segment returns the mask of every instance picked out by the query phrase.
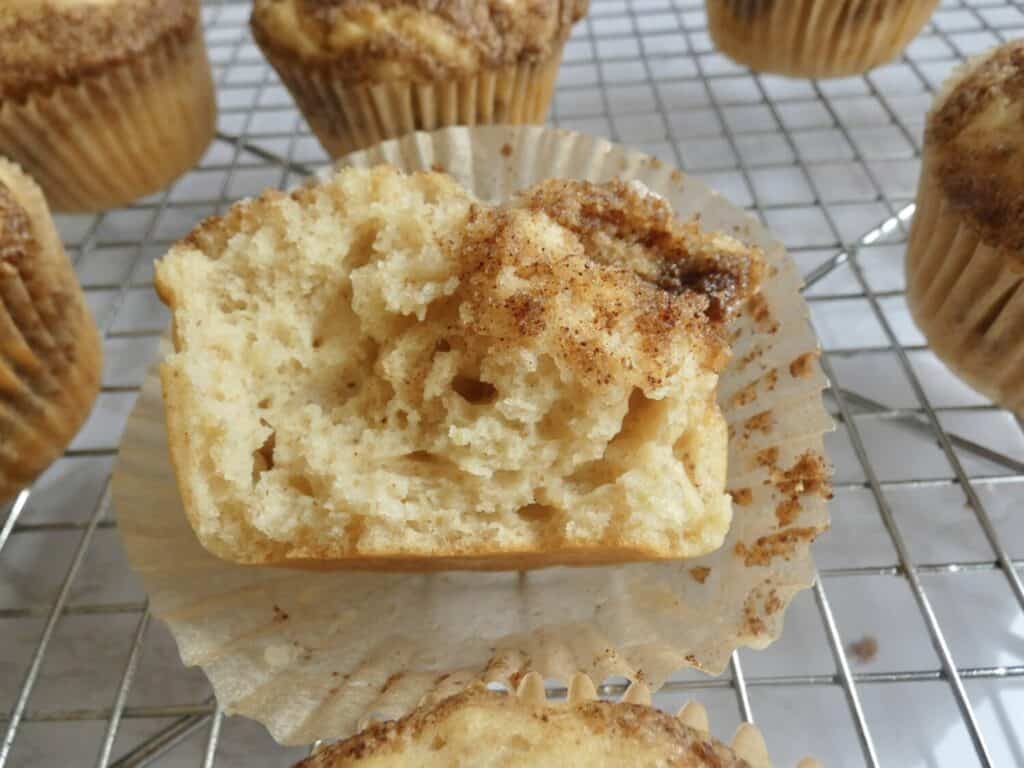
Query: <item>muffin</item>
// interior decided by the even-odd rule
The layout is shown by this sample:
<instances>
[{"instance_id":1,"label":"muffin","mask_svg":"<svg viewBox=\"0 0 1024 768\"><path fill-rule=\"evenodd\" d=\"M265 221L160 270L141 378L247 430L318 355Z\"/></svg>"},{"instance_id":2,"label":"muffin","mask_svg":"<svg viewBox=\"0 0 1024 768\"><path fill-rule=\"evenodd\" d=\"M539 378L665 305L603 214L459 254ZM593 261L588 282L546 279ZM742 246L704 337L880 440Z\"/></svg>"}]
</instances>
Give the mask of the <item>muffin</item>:
<instances>
[{"instance_id":1,"label":"muffin","mask_svg":"<svg viewBox=\"0 0 1024 768\"><path fill-rule=\"evenodd\" d=\"M709 32L717 47L735 61L757 71L809 78L843 77L863 73L895 58L920 31L939 4L939 0L706 0Z\"/></svg>"},{"instance_id":2,"label":"muffin","mask_svg":"<svg viewBox=\"0 0 1024 768\"><path fill-rule=\"evenodd\" d=\"M917 203L906 256L907 299L912 315L936 355L975 389L1019 415L1024 415L1024 342L1020 334L1024 318L1024 144L1020 129L1024 105L1024 41L1014 41L967 63L945 84L927 120Z\"/></svg>"},{"instance_id":3,"label":"muffin","mask_svg":"<svg viewBox=\"0 0 1024 768\"><path fill-rule=\"evenodd\" d=\"M587 0L256 0L251 22L254 37L282 79L328 154L334 157L404 134L454 125L542 123L547 117L565 41L574 22L586 15Z\"/></svg>"},{"instance_id":4,"label":"muffin","mask_svg":"<svg viewBox=\"0 0 1024 768\"><path fill-rule=\"evenodd\" d=\"M454 765L480 768L562 768L575 765L600 768L770 768L768 752L760 731L748 724L740 725L731 748L709 736L707 712L702 705L691 701L674 717L652 707L646 687L633 685L620 703L600 700L590 679L578 674L571 683L567 703L547 701L542 679L535 673L528 674L515 695L490 690L479 683L435 705L425 705L401 720L375 723L357 735L322 749L294 768L449 768ZM798 768L821 768L815 760L804 759Z\"/></svg>"},{"instance_id":5,"label":"muffin","mask_svg":"<svg viewBox=\"0 0 1024 768\"><path fill-rule=\"evenodd\" d=\"M215 132L215 96L201 28L198 0L11 0L0 5L0 153L18 162L41 185L52 208L63 211L90 211L115 207L160 190L197 163Z\"/></svg>"},{"instance_id":6,"label":"muffin","mask_svg":"<svg viewBox=\"0 0 1024 768\"><path fill-rule=\"evenodd\" d=\"M238 562L400 570L505 569L699 556L720 547L729 526L732 508L726 490L727 428L716 400L717 379L729 356L725 326L734 309L758 289L763 254L729 237L679 223L665 200L622 182L547 181L496 207L479 202L443 173L404 175L388 165L369 170L346 169L317 185L290 193L270 192L205 223L157 264L156 288L172 313L175 350L161 368L169 442L186 513L202 544L217 556Z\"/></svg>"},{"instance_id":7,"label":"muffin","mask_svg":"<svg viewBox=\"0 0 1024 768\"><path fill-rule=\"evenodd\" d=\"M98 389L101 372L101 349L99 335L50 216L40 189L17 166L0 159L0 500L10 498L27 485L62 453L88 414Z\"/></svg>"}]
</instances>

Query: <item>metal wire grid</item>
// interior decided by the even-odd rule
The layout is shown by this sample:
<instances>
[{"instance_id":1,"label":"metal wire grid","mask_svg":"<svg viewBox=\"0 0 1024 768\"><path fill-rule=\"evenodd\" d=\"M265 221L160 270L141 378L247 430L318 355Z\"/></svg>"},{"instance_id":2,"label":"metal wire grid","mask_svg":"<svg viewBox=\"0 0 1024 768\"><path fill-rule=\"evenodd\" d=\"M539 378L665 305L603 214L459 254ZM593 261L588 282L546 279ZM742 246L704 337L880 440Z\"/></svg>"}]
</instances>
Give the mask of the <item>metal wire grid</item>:
<instances>
[{"instance_id":1,"label":"metal wire grid","mask_svg":"<svg viewBox=\"0 0 1024 768\"><path fill-rule=\"evenodd\" d=\"M935 361L906 318L899 264L912 204L923 115L935 89L956 61L1024 31L1023 3L1009 0L944 0L933 21L900 61L864 77L824 83L752 75L715 52L708 39L701 0L592 0L591 15L568 44L552 120L638 146L707 179L735 201L749 206L781 235L808 276L807 294L823 345L822 365L834 385L829 398L840 428L830 444L837 471L834 532L817 547L821 576L810 600L794 603L779 650L735 653L729 672L718 680L681 672L658 697L663 705L696 691L725 725L743 718L765 724L772 750L784 760L809 750L837 765L1023 765L1024 706L1005 705L1022 690L1023 527L1015 496L1024 485L1024 436L1021 423L958 386ZM62 764L109 766L166 765L283 765L298 753L269 746L265 735L221 714L198 673L182 670L117 550L110 507L109 472L118 439L167 317L151 291L152 259L201 219L266 186L290 186L326 159L247 33L248 3L225 0L209 3L203 13L220 96L220 134L199 166L170 189L124 210L92 216L60 217L58 223L104 333L107 367L96 411L63 460L7 508L0 538L0 705L9 712L1 721L0 766ZM908 646L914 654L871 669L872 638L849 651L864 615L874 613L881 647ZM953 717L936 730L909 715L932 700L951 700ZM990 612L976 615L957 589L982 575ZM1008 651L974 653L969 644L989 635L1008 639ZM842 707L827 706L812 728L813 711L841 693ZM901 603L886 602L902 588L910 594ZM160 662L147 671L147 653ZM861 613L845 608L862 600Z\"/></svg>"}]
</instances>

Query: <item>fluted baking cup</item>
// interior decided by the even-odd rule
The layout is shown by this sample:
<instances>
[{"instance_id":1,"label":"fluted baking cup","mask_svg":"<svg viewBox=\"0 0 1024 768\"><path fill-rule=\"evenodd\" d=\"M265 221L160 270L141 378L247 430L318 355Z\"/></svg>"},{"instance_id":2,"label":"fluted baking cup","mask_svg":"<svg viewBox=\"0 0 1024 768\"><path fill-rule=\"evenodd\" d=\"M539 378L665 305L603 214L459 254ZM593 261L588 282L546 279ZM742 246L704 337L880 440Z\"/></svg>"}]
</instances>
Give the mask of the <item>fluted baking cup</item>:
<instances>
[{"instance_id":1,"label":"fluted baking cup","mask_svg":"<svg viewBox=\"0 0 1024 768\"><path fill-rule=\"evenodd\" d=\"M533 671L525 676L513 693L494 693L478 685L459 698L424 702L409 721L386 725L387 731L372 730L360 735L356 743L319 744L310 757L294 768L324 768L349 762L354 755L371 757L376 748L395 740L415 744L428 738L418 728L442 723L451 713L483 706L483 712L487 711L486 701L521 707L521 711L546 719L549 714L559 723L559 715L574 708L581 718L589 719L591 732L600 731L603 722L591 704L598 701L597 689L589 678L579 673L573 676L567 687L567 696L563 702L548 698L543 679ZM688 749L702 766L723 765L722 758L734 756L751 768L772 768L764 735L753 723L740 723L730 743L731 755L723 755L722 744L711 738L708 711L699 701L688 701L674 717L690 731L680 729L661 743L674 741L677 748ZM650 691L644 683L633 683L626 689L618 703L604 702L605 712L618 712L630 732L622 736L624 741L638 743L651 739L655 741L671 732L667 713L650 710L652 703ZM803 758L795 768L821 768L821 763L812 758ZM481 745L480 752L487 753L488 745ZM615 722L613 714L605 723ZM567 754L564 759L571 762L573 757ZM502 701L501 696L509 696L509 701ZM524 761L512 759L518 765Z\"/></svg>"},{"instance_id":2,"label":"fluted baking cup","mask_svg":"<svg viewBox=\"0 0 1024 768\"><path fill-rule=\"evenodd\" d=\"M0 153L18 162L43 189L51 208L61 211L91 211L117 207L164 188L198 161L214 136L216 113L214 90L201 27L197 26L185 40L171 34L131 61L73 83L58 85L44 92L32 93L24 99L0 102Z\"/></svg>"},{"instance_id":3,"label":"fluted baking cup","mask_svg":"<svg viewBox=\"0 0 1024 768\"><path fill-rule=\"evenodd\" d=\"M272 50L265 52L327 153L334 158L388 139L401 137L416 131L430 131L448 126L544 123L549 109L564 48L560 45L544 60L522 62L505 67L485 69L472 77L439 81L399 80L360 84L345 83L344 62L329 66L312 66L286 58Z\"/></svg>"},{"instance_id":4,"label":"fluted baking cup","mask_svg":"<svg viewBox=\"0 0 1024 768\"><path fill-rule=\"evenodd\" d=\"M12 236L0 244L0 384L0 501L10 498L24 488L64 451L90 412L100 384L102 365L101 341L72 266L66 256L39 187L16 166L0 159L0 230Z\"/></svg>"},{"instance_id":5,"label":"fluted baking cup","mask_svg":"<svg viewBox=\"0 0 1024 768\"><path fill-rule=\"evenodd\" d=\"M734 60L755 70L801 77L841 77L863 73L896 57L920 31L938 6L939 0L706 0L709 32L716 46Z\"/></svg>"},{"instance_id":6,"label":"fluted baking cup","mask_svg":"<svg viewBox=\"0 0 1024 768\"><path fill-rule=\"evenodd\" d=\"M410 711L426 695L447 695L478 679L516 684L528 671L567 681L579 670L599 681L617 674L657 689L674 670L687 665L719 674L737 646L765 647L780 635L784 611L795 593L812 585L815 572L808 545L828 525L822 437L832 424L820 401L825 381L817 364L818 345L809 325L798 272L781 245L762 226L699 181L650 158L598 139L544 127L450 128L391 141L343 159L359 167L388 162L407 170L443 168L483 199L496 200L549 177L637 179L668 200L683 220L699 215L705 227L724 231L764 248L769 271L762 291L733 322L734 357L721 379L720 399L730 427L729 486L736 499L733 524L724 546L711 555L685 561L527 572L407 574L297 571L232 565L211 555L198 543L182 510L169 458L158 376L151 371L126 430L112 485L119 525L131 563L145 580L153 613L169 625L186 664L204 668L225 711L246 715L264 723L279 742L294 744L351 734L370 712L395 717Z\"/></svg>"},{"instance_id":7,"label":"fluted baking cup","mask_svg":"<svg viewBox=\"0 0 1024 768\"><path fill-rule=\"evenodd\" d=\"M924 333L933 352L959 376L979 392L1020 415L1024 415L1024 346L1019 332L1024 325L1024 263L1020 253L988 245L945 195L934 162L926 151L917 198L917 205L906 257L908 306L916 323Z\"/></svg>"}]
</instances>

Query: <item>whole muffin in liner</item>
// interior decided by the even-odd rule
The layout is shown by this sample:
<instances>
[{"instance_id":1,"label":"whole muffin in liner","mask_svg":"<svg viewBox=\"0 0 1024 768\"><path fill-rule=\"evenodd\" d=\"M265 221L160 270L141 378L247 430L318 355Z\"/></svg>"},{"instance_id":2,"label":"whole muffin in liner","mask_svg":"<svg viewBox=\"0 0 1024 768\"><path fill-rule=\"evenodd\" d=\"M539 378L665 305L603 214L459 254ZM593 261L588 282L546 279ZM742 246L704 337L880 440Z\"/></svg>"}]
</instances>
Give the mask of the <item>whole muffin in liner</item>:
<instances>
[{"instance_id":1,"label":"whole muffin in liner","mask_svg":"<svg viewBox=\"0 0 1024 768\"><path fill-rule=\"evenodd\" d=\"M4 51L5 70L0 76L0 151L18 162L41 185L52 208L62 211L94 211L120 206L161 189L195 165L213 138L216 126L215 94L201 26L198 0L115 0L109 3L24 4L34 11L0 10L0 50Z\"/></svg>"},{"instance_id":2,"label":"whole muffin in liner","mask_svg":"<svg viewBox=\"0 0 1024 768\"><path fill-rule=\"evenodd\" d=\"M493 690L477 682L460 693L437 702L429 700L401 720L376 722L348 740L319 747L295 768L355 768L361 765L412 765L425 758L433 765L497 764L510 768L541 765L683 765L693 768L771 768L768 747L760 730L751 723L741 723L728 746L711 736L707 709L697 701L688 701L674 716L652 707L649 689L642 683L631 684L619 701L601 700L591 679L579 673L569 682L566 701L549 700L541 676L532 672L525 676L514 693ZM803 758L796 768L822 768L818 760Z\"/></svg>"},{"instance_id":3,"label":"whole muffin in liner","mask_svg":"<svg viewBox=\"0 0 1024 768\"><path fill-rule=\"evenodd\" d=\"M733 524L722 549L691 560L582 568L555 568L531 572L403 574L399 573L314 572L231 565L208 553L198 542L182 510L169 458L159 382L154 368L128 425L112 484L119 525L131 563L145 581L154 614L168 623L186 664L203 666L225 710L261 720L280 742L294 744L351 734L371 712L395 718L411 711L425 695L447 696L476 680L501 681L515 687L529 671L567 681L579 670L599 681L618 674L657 689L672 672L687 665L718 674L738 646L764 647L780 635L784 610L795 593L813 584L815 572L808 545L827 525L828 478L821 437L832 425L820 398L825 382L817 363L818 349L799 290L800 276L781 245L763 227L696 180L653 159L591 137L538 127L479 127L420 133L349 156L343 162L362 167L388 162L404 170L443 168L481 199L495 201L549 177L637 180L667 199L682 220L700 215L702 225L758 245L765 251L767 274L761 291L732 324L733 358L719 381L719 401L730 428L728 487L735 501Z\"/></svg>"},{"instance_id":4,"label":"whole muffin in liner","mask_svg":"<svg viewBox=\"0 0 1024 768\"><path fill-rule=\"evenodd\" d=\"M102 366L100 338L71 265L66 256L39 187L16 166L0 158L0 501L9 498L25 487L63 452L89 413L99 387Z\"/></svg>"},{"instance_id":5,"label":"whole muffin in liner","mask_svg":"<svg viewBox=\"0 0 1024 768\"><path fill-rule=\"evenodd\" d=\"M1024 415L1024 343L1020 335L1024 317L1024 146L1019 130L1024 109L1024 41L1007 43L967 63L947 81L928 117L917 201L906 257L907 300L912 314L936 355L971 386L1010 410Z\"/></svg>"},{"instance_id":6,"label":"whole muffin in liner","mask_svg":"<svg viewBox=\"0 0 1024 768\"><path fill-rule=\"evenodd\" d=\"M940 0L706 0L709 32L717 47L735 61L757 71L811 78L843 77L863 73L895 58L920 31L937 7Z\"/></svg>"},{"instance_id":7,"label":"whole muffin in liner","mask_svg":"<svg viewBox=\"0 0 1024 768\"><path fill-rule=\"evenodd\" d=\"M573 23L586 14L588 0L518 0L511 4L495 0L432 3L407 0L392 3L294 0L258 0L251 21L254 38L290 92L313 131L331 158L412 132L461 125L544 123L551 103L565 43Z\"/></svg>"}]
</instances>

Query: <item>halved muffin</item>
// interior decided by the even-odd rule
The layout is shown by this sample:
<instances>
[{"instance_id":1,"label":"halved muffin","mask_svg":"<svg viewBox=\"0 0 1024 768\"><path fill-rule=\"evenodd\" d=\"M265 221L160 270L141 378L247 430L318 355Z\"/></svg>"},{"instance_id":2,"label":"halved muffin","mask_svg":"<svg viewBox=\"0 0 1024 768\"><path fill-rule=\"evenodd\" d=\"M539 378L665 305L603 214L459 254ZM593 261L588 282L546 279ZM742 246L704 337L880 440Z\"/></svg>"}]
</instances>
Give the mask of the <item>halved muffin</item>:
<instances>
[{"instance_id":1,"label":"halved muffin","mask_svg":"<svg viewBox=\"0 0 1024 768\"><path fill-rule=\"evenodd\" d=\"M186 512L202 543L216 555L239 562L396 569L506 569L697 556L720 547L729 526L732 505L725 491L727 429L715 398L717 375L729 357L725 326L734 307L758 289L761 255L731 238L678 222L664 200L621 182L548 181L499 206L483 205L443 173L402 174L387 166L367 171L351 169L289 195L273 192L235 207L224 217L207 221L157 265L157 289L172 311L175 348L162 369L170 444Z\"/></svg>"}]
</instances>

